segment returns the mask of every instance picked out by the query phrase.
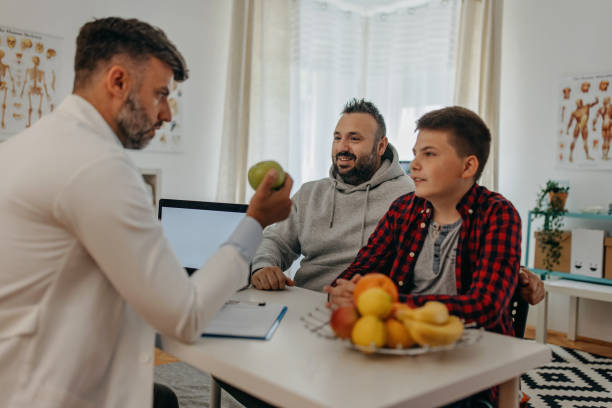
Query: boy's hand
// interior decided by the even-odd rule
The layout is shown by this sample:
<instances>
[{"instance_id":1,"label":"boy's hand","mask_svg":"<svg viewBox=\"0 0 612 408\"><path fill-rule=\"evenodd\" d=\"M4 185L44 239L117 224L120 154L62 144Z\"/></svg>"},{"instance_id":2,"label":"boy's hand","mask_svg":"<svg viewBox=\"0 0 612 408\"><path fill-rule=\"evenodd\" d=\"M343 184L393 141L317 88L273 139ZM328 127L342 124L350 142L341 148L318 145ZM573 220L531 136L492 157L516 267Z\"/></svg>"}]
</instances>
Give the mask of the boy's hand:
<instances>
[{"instance_id":1,"label":"boy's hand","mask_svg":"<svg viewBox=\"0 0 612 408\"><path fill-rule=\"evenodd\" d=\"M279 267L273 266L265 267L258 270L251 276L251 283L256 289L265 290L280 290L285 289L285 286L294 286L297 284L293 280L285 275Z\"/></svg>"},{"instance_id":2,"label":"boy's hand","mask_svg":"<svg viewBox=\"0 0 612 408\"><path fill-rule=\"evenodd\" d=\"M336 282L336 286L334 287L328 285L323 288L324 292L328 293L328 302L326 303L326 307L333 309L344 306L349 306L354 304L353 297L354 287L361 277L362 276L358 274L353 276L350 280L342 279L338 279Z\"/></svg>"},{"instance_id":3,"label":"boy's hand","mask_svg":"<svg viewBox=\"0 0 612 408\"><path fill-rule=\"evenodd\" d=\"M293 181L289 174L286 174L284 183L279 190L274 190L272 187L277 177L278 172L274 169L270 169L266 174L256 191L250 202L246 214L250 216L259 222L263 228L269 225L287 218L291 210L292 203L290 197Z\"/></svg>"},{"instance_id":4,"label":"boy's hand","mask_svg":"<svg viewBox=\"0 0 612 408\"><path fill-rule=\"evenodd\" d=\"M521 297L531 305L535 305L544 299L545 295L545 291L543 283L539 277L526 268L521 266L519 273L519 288Z\"/></svg>"}]
</instances>

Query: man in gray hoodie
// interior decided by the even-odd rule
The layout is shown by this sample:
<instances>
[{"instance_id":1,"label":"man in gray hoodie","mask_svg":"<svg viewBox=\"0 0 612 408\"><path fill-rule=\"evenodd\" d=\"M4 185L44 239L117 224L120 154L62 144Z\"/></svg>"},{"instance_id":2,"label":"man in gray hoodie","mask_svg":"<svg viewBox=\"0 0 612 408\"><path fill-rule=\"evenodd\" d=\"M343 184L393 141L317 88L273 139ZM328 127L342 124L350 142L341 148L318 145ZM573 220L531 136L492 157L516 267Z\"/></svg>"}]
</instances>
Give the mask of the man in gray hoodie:
<instances>
[{"instance_id":1,"label":"man in gray hoodie","mask_svg":"<svg viewBox=\"0 0 612 408\"><path fill-rule=\"evenodd\" d=\"M415 186L401 167L396 149L387 142L385 120L376 107L370 101L353 99L347 103L334 132L332 148L332 164L329 177L303 184L292 199L293 205L289 218L267 228L264 232L264 238L252 262L252 285L259 289L283 289L285 285L302 287L319 291L331 282L352 262L360 248L364 245L391 203L398 197L413 190ZM301 253L304 257L293 281L283 273Z\"/></svg>"}]
</instances>

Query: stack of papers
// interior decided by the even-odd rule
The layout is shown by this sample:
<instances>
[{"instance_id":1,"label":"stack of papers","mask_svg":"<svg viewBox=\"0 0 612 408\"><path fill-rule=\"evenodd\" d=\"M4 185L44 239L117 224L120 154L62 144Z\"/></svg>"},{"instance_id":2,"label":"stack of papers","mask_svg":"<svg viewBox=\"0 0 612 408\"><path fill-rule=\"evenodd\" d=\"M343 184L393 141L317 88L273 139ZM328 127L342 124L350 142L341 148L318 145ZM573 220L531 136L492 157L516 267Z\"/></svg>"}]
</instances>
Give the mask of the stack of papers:
<instances>
[{"instance_id":1,"label":"stack of papers","mask_svg":"<svg viewBox=\"0 0 612 408\"><path fill-rule=\"evenodd\" d=\"M229 300L221 309L214 318L207 326L202 336L244 338L253 339L268 340L272 335L287 310L286 306L279 304L272 304L264 302L259 303L255 302L239 301Z\"/></svg>"}]
</instances>

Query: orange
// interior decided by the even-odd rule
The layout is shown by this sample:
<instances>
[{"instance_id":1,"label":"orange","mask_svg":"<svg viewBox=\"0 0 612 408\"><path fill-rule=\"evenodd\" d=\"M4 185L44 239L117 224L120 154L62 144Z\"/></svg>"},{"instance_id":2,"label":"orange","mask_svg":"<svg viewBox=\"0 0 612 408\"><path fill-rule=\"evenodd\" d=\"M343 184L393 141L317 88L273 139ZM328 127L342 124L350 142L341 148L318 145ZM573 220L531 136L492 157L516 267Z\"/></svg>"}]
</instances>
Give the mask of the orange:
<instances>
[{"instance_id":1,"label":"orange","mask_svg":"<svg viewBox=\"0 0 612 408\"><path fill-rule=\"evenodd\" d=\"M386 346L392 348L405 348L413 346L415 342L406 327L401 322L394 318L390 318L385 321L385 324L387 333Z\"/></svg>"},{"instance_id":2,"label":"orange","mask_svg":"<svg viewBox=\"0 0 612 408\"><path fill-rule=\"evenodd\" d=\"M394 282L387 276L383 274L379 273L369 273L362 277L357 283L354 290L353 296L355 305L356 303L357 305L359 296L367 289L374 287L380 287L386 291L390 294L393 302L397 301L398 297L398 291L396 286Z\"/></svg>"}]
</instances>

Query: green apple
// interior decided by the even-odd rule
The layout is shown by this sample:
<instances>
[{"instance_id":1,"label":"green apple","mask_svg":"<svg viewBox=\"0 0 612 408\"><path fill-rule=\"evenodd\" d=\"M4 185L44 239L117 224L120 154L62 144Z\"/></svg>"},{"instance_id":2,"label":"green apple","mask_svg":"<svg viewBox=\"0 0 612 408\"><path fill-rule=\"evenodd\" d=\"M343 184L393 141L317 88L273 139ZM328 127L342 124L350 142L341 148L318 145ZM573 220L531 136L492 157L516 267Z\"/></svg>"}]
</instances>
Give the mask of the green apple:
<instances>
[{"instance_id":1,"label":"green apple","mask_svg":"<svg viewBox=\"0 0 612 408\"><path fill-rule=\"evenodd\" d=\"M277 178L273 185L273 188L276 189L280 188L283 184L285 180L285 173L279 163L272 161L262 161L257 163L250 168L248 172L248 179L249 183L255 191L259 185L268 171L273 168L277 170L278 174Z\"/></svg>"}]
</instances>

